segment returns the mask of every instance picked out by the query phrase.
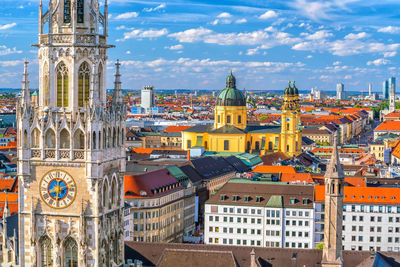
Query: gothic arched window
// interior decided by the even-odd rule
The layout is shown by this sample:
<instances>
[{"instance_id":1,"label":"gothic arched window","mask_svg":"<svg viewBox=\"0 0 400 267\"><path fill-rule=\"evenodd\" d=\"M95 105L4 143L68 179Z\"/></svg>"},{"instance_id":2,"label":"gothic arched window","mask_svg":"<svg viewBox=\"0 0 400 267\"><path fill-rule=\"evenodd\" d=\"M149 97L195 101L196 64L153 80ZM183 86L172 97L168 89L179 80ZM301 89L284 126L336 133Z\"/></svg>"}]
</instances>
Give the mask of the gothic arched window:
<instances>
[{"instance_id":1,"label":"gothic arched window","mask_svg":"<svg viewBox=\"0 0 400 267\"><path fill-rule=\"evenodd\" d=\"M63 149L69 149L70 147L70 132L69 134L68 130L64 129L60 132L60 148Z\"/></svg>"},{"instance_id":2,"label":"gothic arched window","mask_svg":"<svg viewBox=\"0 0 400 267\"><path fill-rule=\"evenodd\" d=\"M44 77L44 96L44 104L45 106L49 105L50 100L49 85L48 65L46 62L43 69Z\"/></svg>"},{"instance_id":3,"label":"gothic arched window","mask_svg":"<svg viewBox=\"0 0 400 267\"><path fill-rule=\"evenodd\" d=\"M103 100L103 89L102 91L103 85L103 77L102 72L103 74L103 69L102 64L100 64L98 70L98 95L101 103Z\"/></svg>"},{"instance_id":4,"label":"gothic arched window","mask_svg":"<svg viewBox=\"0 0 400 267\"><path fill-rule=\"evenodd\" d=\"M62 61L57 67L56 71L57 73L57 106L60 107L68 106L69 92L69 83L68 70L66 66Z\"/></svg>"},{"instance_id":5,"label":"gothic arched window","mask_svg":"<svg viewBox=\"0 0 400 267\"><path fill-rule=\"evenodd\" d=\"M84 0L77 0L77 23L84 23Z\"/></svg>"},{"instance_id":6,"label":"gothic arched window","mask_svg":"<svg viewBox=\"0 0 400 267\"><path fill-rule=\"evenodd\" d=\"M87 103L89 99L89 92L90 74L90 70L88 62L84 62L80 67L78 77L79 75L78 82L78 106L83 107L85 103Z\"/></svg>"},{"instance_id":7,"label":"gothic arched window","mask_svg":"<svg viewBox=\"0 0 400 267\"><path fill-rule=\"evenodd\" d=\"M41 241L40 246L41 252L40 250L41 262L41 266L46 267L51 267L53 266L52 249L51 239L49 237L45 236L46 237L43 237Z\"/></svg>"},{"instance_id":8,"label":"gothic arched window","mask_svg":"<svg viewBox=\"0 0 400 267\"><path fill-rule=\"evenodd\" d=\"M65 262L64 266L67 267L77 267L78 265L78 249L76 241L73 238L69 237L65 242L64 248L65 250Z\"/></svg>"},{"instance_id":9,"label":"gothic arched window","mask_svg":"<svg viewBox=\"0 0 400 267\"><path fill-rule=\"evenodd\" d=\"M32 148L39 148L40 142L40 132L38 128L34 128L34 130L32 132L31 136Z\"/></svg>"},{"instance_id":10,"label":"gothic arched window","mask_svg":"<svg viewBox=\"0 0 400 267\"><path fill-rule=\"evenodd\" d=\"M55 148L55 134L53 130L52 129L48 129L45 135L45 148Z\"/></svg>"},{"instance_id":11,"label":"gothic arched window","mask_svg":"<svg viewBox=\"0 0 400 267\"><path fill-rule=\"evenodd\" d=\"M74 137L74 149L84 149L85 147L85 136L82 130L79 129L75 132Z\"/></svg>"},{"instance_id":12,"label":"gothic arched window","mask_svg":"<svg viewBox=\"0 0 400 267\"><path fill-rule=\"evenodd\" d=\"M64 0L64 23L70 23L71 21L71 0Z\"/></svg>"},{"instance_id":13,"label":"gothic arched window","mask_svg":"<svg viewBox=\"0 0 400 267\"><path fill-rule=\"evenodd\" d=\"M107 201L109 200L108 189L108 181L106 180L104 180L103 191L103 200L102 198L103 202L103 208L105 209L107 206Z\"/></svg>"}]
</instances>

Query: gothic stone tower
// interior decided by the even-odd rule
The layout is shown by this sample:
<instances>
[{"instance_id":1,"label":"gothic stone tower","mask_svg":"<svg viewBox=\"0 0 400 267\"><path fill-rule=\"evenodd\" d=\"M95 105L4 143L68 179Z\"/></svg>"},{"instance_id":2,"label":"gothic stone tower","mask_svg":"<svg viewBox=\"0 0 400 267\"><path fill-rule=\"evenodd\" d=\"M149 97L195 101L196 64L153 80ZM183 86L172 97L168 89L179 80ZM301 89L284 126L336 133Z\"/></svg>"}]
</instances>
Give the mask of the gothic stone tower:
<instances>
[{"instance_id":1,"label":"gothic stone tower","mask_svg":"<svg viewBox=\"0 0 400 267\"><path fill-rule=\"evenodd\" d=\"M298 90L294 82L292 87L290 83L284 92L284 102L282 108L281 121L280 150L290 156L296 156L300 154L301 150L302 138L300 126L300 118L301 114L300 112L299 95Z\"/></svg>"},{"instance_id":2,"label":"gothic stone tower","mask_svg":"<svg viewBox=\"0 0 400 267\"><path fill-rule=\"evenodd\" d=\"M106 267L120 265L123 260L123 180L125 169L124 143L126 110L123 104L118 62L113 103L106 104L106 75L107 49L111 47L107 43L107 23L108 11L107 0L104 4L104 12L100 11L98 0L50 0L48 9L44 14L42 0L40 0L39 19L39 69L39 105L32 105L29 98L29 87L27 65L25 63L22 97L17 109L18 141L19 215L19 244L20 266L24 267L37 266L102 266Z\"/></svg>"},{"instance_id":3,"label":"gothic stone tower","mask_svg":"<svg viewBox=\"0 0 400 267\"><path fill-rule=\"evenodd\" d=\"M333 148L333 152L329 166L327 166L327 170L325 176L325 219L323 255L322 264L323 267L339 267L343 265L342 248L342 231L343 207L344 174L337 150L337 135L335 132Z\"/></svg>"}]
</instances>

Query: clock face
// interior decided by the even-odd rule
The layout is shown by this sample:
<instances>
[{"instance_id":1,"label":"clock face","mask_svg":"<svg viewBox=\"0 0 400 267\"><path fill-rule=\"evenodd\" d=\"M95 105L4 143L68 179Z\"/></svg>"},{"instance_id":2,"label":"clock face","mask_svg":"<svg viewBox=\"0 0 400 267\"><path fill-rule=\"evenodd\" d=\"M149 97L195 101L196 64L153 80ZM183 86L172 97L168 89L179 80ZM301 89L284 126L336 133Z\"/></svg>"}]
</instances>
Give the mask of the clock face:
<instances>
[{"instance_id":1,"label":"clock face","mask_svg":"<svg viewBox=\"0 0 400 267\"><path fill-rule=\"evenodd\" d=\"M76 193L76 186L75 182L71 176L67 173L63 171L59 170L54 170L47 173L42 179L40 183L40 193L41 197L46 204L51 207L57 209L62 209L67 207L72 204L75 199Z\"/></svg>"}]
</instances>

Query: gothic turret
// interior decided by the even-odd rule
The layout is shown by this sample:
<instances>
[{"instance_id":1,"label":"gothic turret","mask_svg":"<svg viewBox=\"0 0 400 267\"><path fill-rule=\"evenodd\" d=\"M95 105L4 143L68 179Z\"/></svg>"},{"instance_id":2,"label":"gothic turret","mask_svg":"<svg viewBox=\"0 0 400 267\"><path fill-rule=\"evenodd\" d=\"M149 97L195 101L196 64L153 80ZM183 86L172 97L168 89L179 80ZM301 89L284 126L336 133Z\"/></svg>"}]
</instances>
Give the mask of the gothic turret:
<instances>
[{"instance_id":1,"label":"gothic turret","mask_svg":"<svg viewBox=\"0 0 400 267\"><path fill-rule=\"evenodd\" d=\"M324 234L323 254L322 265L324 267L341 267L343 263L342 248L342 232L343 210L344 173L339 157L337 146L337 132L335 132L334 137L332 156L325 175L325 211Z\"/></svg>"},{"instance_id":2,"label":"gothic turret","mask_svg":"<svg viewBox=\"0 0 400 267\"><path fill-rule=\"evenodd\" d=\"M113 99L113 105L121 105L123 104L123 100L121 84L120 63L118 59L115 65L116 65L116 70L114 86Z\"/></svg>"},{"instance_id":3,"label":"gothic turret","mask_svg":"<svg viewBox=\"0 0 400 267\"><path fill-rule=\"evenodd\" d=\"M22 100L21 107L22 105L29 106L31 103L31 99L29 85L29 81L28 66L29 62L25 58L24 64L24 68L22 84L21 97L21 102Z\"/></svg>"}]
</instances>

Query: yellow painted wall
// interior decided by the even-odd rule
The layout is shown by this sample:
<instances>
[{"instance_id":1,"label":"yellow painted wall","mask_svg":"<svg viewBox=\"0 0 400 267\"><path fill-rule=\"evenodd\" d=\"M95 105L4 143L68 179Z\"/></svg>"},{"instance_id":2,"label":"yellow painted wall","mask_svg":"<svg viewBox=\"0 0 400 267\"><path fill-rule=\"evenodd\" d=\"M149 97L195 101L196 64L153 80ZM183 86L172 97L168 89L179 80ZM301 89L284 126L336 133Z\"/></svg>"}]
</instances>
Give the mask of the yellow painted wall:
<instances>
[{"instance_id":1,"label":"yellow painted wall","mask_svg":"<svg viewBox=\"0 0 400 267\"><path fill-rule=\"evenodd\" d=\"M245 152L245 147L246 135L244 134L210 134L209 137L210 142L209 143L210 145L208 150L212 151L225 152ZM226 140L229 141L229 150L225 150L224 147L224 143Z\"/></svg>"},{"instance_id":2,"label":"yellow painted wall","mask_svg":"<svg viewBox=\"0 0 400 267\"><path fill-rule=\"evenodd\" d=\"M216 106L215 109L215 116L214 120L215 120L214 124L216 129L226 125L232 125L240 129L242 129L246 128L247 124L247 110L245 106ZM231 120L230 124L227 121L227 117L230 116ZM241 121L239 124L238 118L239 120L239 116L241 116Z\"/></svg>"}]
</instances>

